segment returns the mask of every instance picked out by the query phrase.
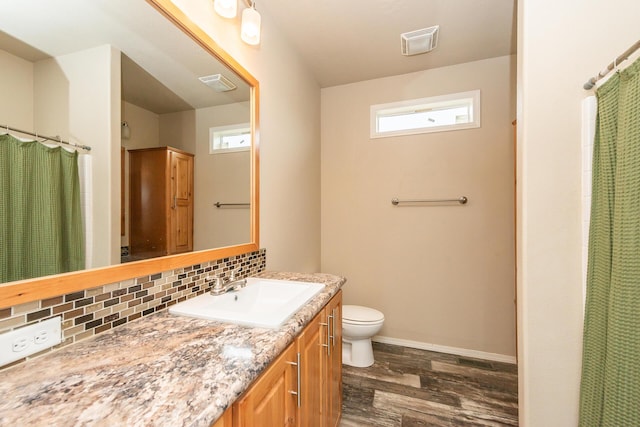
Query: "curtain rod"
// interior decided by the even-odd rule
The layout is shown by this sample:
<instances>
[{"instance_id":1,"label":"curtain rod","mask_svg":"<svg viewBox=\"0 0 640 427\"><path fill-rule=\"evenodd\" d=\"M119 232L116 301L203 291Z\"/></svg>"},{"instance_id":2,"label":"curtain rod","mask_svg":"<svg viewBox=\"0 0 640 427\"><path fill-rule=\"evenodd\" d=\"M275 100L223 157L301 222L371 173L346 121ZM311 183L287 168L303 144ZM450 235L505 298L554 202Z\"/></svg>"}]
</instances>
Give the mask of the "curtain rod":
<instances>
[{"instance_id":1,"label":"curtain rod","mask_svg":"<svg viewBox=\"0 0 640 427\"><path fill-rule=\"evenodd\" d=\"M619 56L603 70L599 72L596 76L589 79L583 86L584 90L589 90L593 88L598 80L604 77L618 65L625 60L637 50L640 49L640 40L637 40L632 46Z\"/></svg>"},{"instance_id":2,"label":"curtain rod","mask_svg":"<svg viewBox=\"0 0 640 427\"><path fill-rule=\"evenodd\" d=\"M8 131L12 131L33 136L39 138L61 144L69 145L78 148L88 151L91 151L91 147L89 146L74 143L66 141L63 141L60 137L56 136L57 137L51 137L27 131L22 130L4 125L0 125L0 129L5 129Z\"/></svg>"}]
</instances>

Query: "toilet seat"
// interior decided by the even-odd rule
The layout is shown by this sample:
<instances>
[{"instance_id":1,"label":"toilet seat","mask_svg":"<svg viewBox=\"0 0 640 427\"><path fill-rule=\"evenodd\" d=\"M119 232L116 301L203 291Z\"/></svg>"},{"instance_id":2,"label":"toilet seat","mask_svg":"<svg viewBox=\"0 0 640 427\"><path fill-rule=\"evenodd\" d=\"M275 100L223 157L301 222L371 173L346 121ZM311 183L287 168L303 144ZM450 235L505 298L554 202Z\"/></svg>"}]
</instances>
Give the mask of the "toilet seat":
<instances>
[{"instance_id":1,"label":"toilet seat","mask_svg":"<svg viewBox=\"0 0 640 427\"><path fill-rule=\"evenodd\" d=\"M342 316L343 322L356 325L360 324L364 325L369 324L381 323L385 320L383 313L377 310L372 308L354 305L344 305L342 311Z\"/></svg>"}]
</instances>

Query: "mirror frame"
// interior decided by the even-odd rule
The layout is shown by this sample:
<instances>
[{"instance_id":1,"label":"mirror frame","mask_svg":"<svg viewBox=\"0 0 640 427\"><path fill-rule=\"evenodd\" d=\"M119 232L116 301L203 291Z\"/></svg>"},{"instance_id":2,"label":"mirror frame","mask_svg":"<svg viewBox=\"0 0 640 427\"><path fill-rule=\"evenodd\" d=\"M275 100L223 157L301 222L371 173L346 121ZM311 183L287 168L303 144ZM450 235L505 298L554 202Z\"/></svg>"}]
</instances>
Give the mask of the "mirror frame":
<instances>
[{"instance_id":1,"label":"mirror frame","mask_svg":"<svg viewBox=\"0 0 640 427\"><path fill-rule=\"evenodd\" d=\"M153 7L209 53L225 64L251 86L251 129L252 133L251 198L251 242L244 244L186 253L92 269L0 284L0 309L28 302L49 298L138 277L251 252L259 250L259 82L243 67L198 26L192 21L176 6L169 0L145 0Z\"/></svg>"}]
</instances>

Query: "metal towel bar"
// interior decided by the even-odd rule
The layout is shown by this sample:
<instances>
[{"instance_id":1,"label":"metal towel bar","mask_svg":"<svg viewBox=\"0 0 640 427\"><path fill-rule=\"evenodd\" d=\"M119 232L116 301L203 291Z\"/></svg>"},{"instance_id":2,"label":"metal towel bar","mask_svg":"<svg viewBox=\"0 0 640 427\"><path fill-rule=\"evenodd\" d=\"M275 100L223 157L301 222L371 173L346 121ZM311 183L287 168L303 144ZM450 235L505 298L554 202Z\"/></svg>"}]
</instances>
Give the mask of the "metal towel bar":
<instances>
[{"instance_id":1,"label":"metal towel bar","mask_svg":"<svg viewBox=\"0 0 640 427\"><path fill-rule=\"evenodd\" d=\"M214 206L218 208L223 207L229 206L238 207L249 207L250 205L250 203L225 203L217 202L213 204L215 205Z\"/></svg>"},{"instance_id":2,"label":"metal towel bar","mask_svg":"<svg viewBox=\"0 0 640 427\"><path fill-rule=\"evenodd\" d=\"M402 203L433 203L452 202L456 202L462 205L466 204L468 202L468 198L466 196L462 196L456 199L430 199L408 200L400 200L397 198L392 198L391 203L396 206Z\"/></svg>"}]
</instances>

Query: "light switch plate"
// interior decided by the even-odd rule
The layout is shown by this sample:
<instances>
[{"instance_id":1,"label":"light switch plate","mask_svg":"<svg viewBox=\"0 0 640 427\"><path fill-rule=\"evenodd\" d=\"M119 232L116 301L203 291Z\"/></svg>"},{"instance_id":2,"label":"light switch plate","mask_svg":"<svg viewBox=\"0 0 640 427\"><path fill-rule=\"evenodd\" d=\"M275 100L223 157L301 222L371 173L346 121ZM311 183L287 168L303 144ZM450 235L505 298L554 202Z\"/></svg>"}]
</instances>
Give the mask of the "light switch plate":
<instances>
[{"instance_id":1,"label":"light switch plate","mask_svg":"<svg viewBox=\"0 0 640 427\"><path fill-rule=\"evenodd\" d=\"M61 317L59 316L38 323L20 328L0 335L0 366L4 365L36 353L58 344L61 342Z\"/></svg>"}]
</instances>

